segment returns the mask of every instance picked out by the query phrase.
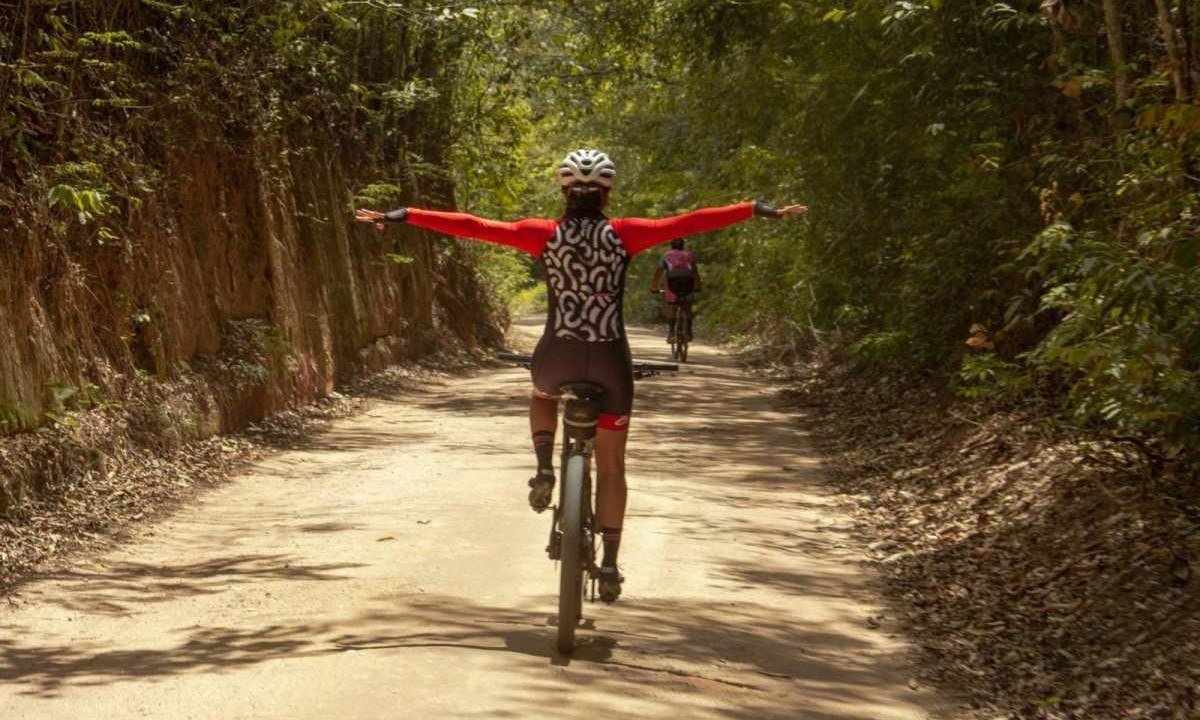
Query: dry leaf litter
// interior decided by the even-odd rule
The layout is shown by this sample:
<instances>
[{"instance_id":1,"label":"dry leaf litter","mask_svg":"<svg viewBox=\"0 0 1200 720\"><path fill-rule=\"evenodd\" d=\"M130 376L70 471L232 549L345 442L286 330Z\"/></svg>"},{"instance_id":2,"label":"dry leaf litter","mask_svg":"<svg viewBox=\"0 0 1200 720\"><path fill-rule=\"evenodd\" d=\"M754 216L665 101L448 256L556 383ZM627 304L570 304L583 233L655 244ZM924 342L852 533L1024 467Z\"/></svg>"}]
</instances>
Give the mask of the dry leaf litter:
<instances>
[{"instance_id":1,"label":"dry leaf litter","mask_svg":"<svg viewBox=\"0 0 1200 720\"><path fill-rule=\"evenodd\" d=\"M900 627L914 637L922 656L922 680L969 697L967 713L983 718L1066 720L1197 720L1200 709L1200 490L1170 475L1154 478L1131 447L1071 435L1037 413L1017 414L942 397L914 383L857 376L838 364L814 362L794 377L782 399L812 431L838 486L851 500Z\"/></svg>"}]
</instances>

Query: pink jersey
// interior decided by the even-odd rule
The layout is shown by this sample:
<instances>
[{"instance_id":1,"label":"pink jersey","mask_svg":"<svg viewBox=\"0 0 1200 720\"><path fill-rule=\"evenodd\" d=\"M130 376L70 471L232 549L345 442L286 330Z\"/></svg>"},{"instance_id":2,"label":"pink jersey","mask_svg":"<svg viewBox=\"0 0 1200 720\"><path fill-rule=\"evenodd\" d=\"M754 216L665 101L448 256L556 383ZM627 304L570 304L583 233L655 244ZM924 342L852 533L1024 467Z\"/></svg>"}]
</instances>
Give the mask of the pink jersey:
<instances>
[{"instance_id":1,"label":"pink jersey","mask_svg":"<svg viewBox=\"0 0 1200 720\"><path fill-rule=\"evenodd\" d=\"M660 262L660 266L667 276L667 281L663 291L666 302L674 304L682 298L670 287L679 282L676 278L684 278L684 287L694 286L696 265L694 255L690 250L673 248L667 251ZM694 291L685 291L685 295L694 295Z\"/></svg>"},{"instance_id":2,"label":"pink jersey","mask_svg":"<svg viewBox=\"0 0 1200 720\"><path fill-rule=\"evenodd\" d=\"M695 267L695 256L690 250L682 249L671 249L664 254L661 264L664 270L685 270L694 271Z\"/></svg>"}]
</instances>

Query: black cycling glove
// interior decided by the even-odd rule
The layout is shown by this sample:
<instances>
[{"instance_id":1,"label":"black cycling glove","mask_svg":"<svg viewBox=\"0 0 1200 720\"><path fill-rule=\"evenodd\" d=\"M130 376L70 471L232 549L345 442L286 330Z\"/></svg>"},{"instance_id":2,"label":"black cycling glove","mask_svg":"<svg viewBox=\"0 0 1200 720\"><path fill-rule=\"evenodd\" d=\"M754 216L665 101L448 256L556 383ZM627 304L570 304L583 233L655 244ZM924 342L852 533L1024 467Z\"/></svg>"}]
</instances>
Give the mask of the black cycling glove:
<instances>
[{"instance_id":1,"label":"black cycling glove","mask_svg":"<svg viewBox=\"0 0 1200 720\"><path fill-rule=\"evenodd\" d=\"M400 223L406 222L409 212L408 208L401 208L399 209L390 211L384 214L384 218L387 222Z\"/></svg>"},{"instance_id":2,"label":"black cycling glove","mask_svg":"<svg viewBox=\"0 0 1200 720\"><path fill-rule=\"evenodd\" d=\"M778 208L771 204L758 201L754 201L754 214L757 216L776 218L782 217L782 214Z\"/></svg>"}]
</instances>

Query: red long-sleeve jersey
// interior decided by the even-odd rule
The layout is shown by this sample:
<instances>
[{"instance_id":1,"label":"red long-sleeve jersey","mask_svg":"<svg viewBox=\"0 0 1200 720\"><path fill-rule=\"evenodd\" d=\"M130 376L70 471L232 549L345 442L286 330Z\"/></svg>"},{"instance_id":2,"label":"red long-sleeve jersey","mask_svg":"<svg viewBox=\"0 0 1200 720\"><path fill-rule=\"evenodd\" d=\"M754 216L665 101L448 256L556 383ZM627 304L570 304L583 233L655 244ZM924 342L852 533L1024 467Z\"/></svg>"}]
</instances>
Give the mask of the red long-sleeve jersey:
<instances>
[{"instance_id":1,"label":"red long-sleeve jersey","mask_svg":"<svg viewBox=\"0 0 1200 720\"><path fill-rule=\"evenodd\" d=\"M657 220L635 218L609 219L603 216L570 216L559 219L527 219L510 222L491 221L466 214L409 208L407 219L410 224L459 237L481 240L513 247L540 259L546 267L549 305L547 332L558 338L596 342L625 340L621 309L626 271L632 257L654 246L679 237L711 231L752 218L754 203L748 202L729 206L705 209Z\"/></svg>"}]
</instances>

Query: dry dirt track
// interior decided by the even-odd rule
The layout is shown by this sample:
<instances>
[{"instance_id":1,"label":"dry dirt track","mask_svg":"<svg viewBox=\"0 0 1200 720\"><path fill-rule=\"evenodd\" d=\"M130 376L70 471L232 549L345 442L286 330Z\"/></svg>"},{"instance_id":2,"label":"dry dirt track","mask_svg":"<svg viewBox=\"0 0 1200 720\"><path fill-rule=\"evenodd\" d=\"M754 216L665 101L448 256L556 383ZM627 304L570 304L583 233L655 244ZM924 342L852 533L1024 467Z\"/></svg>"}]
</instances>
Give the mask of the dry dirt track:
<instances>
[{"instance_id":1,"label":"dry dirt track","mask_svg":"<svg viewBox=\"0 0 1200 720\"><path fill-rule=\"evenodd\" d=\"M24 587L14 607L0 609L0 718L124 718L723 718L896 720L928 717L936 698L911 688L901 645L865 621L877 611L844 516L824 489L795 424L772 409L770 388L741 374L729 359L710 347L695 347L692 367L677 379L640 382L629 460L631 496L622 556L628 579L625 596L616 606L588 605L583 647L569 661L554 653L555 566L542 553L549 520L527 510L524 483L531 467L524 408L528 374L518 369L489 370L437 383L400 401L377 404L364 415L342 421L303 449L279 453L115 551ZM633 339L636 354L662 359L665 345L657 335L639 330Z\"/></svg>"}]
</instances>

